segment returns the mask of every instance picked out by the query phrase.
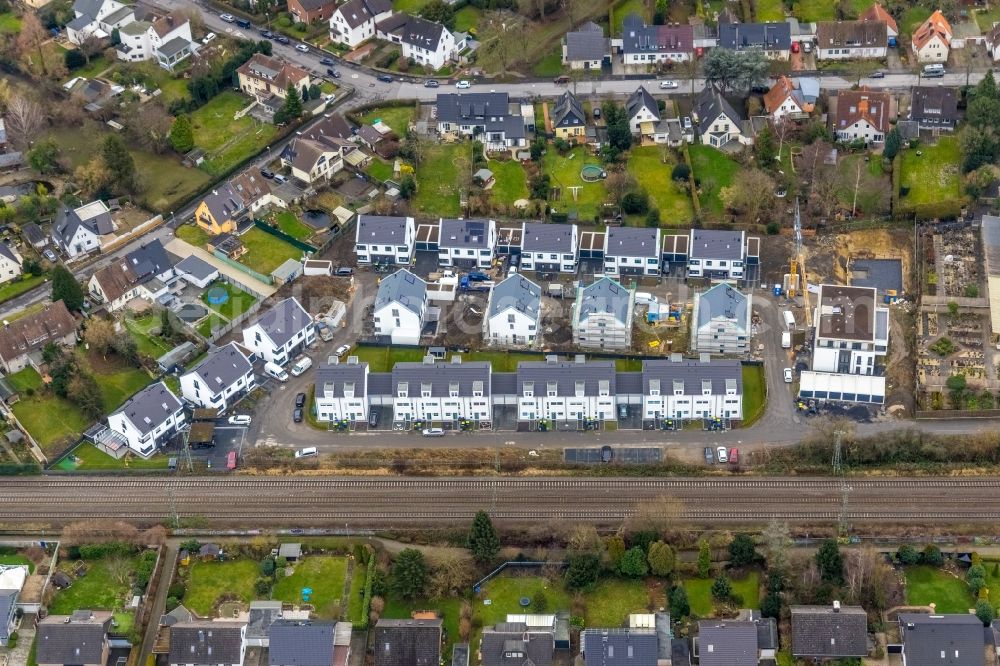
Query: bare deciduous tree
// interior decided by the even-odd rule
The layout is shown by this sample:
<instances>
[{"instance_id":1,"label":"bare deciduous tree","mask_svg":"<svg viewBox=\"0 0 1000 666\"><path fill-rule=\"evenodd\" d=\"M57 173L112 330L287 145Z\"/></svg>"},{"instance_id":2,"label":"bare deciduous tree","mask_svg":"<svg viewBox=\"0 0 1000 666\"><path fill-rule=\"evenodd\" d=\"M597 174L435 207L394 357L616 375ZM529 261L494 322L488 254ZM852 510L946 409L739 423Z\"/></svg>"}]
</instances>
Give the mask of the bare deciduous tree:
<instances>
[{"instance_id":1,"label":"bare deciduous tree","mask_svg":"<svg viewBox=\"0 0 1000 666\"><path fill-rule=\"evenodd\" d=\"M792 544L787 524L771 520L762 533L762 544L764 549L768 567L775 570L784 570L788 564L788 551Z\"/></svg>"},{"instance_id":2,"label":"bare deciduous tree","mask_svg":"<svg viewBox=\"0 0 1000 666\"><path fill-rule=\"evenodd\" d=\"M6 121L6 127L15 145L23 149L27 147L37 136L40 131L45 120L45 113L43 107L28 97L15 93L10 99L7 106Z\"/></svg>"},{"instance_id":3,"label":"bare deciduous tree","mask_svg":"<svg viewBox=\"0 0 1000 666\"><path fill-rule=\"evenodd\" d=\"M17 45L22 57L30 58L37 57L44 75L49 75L43 52L42 45L48 39L48 35L35 13L27 11L23 16L17 40Z\"/></svg>"},{"instance_id":4,"label":"bare deciduous tree","mask_svg":"<svg viewBox=\"0 0 1000 666\"><path fill-rule=\"evenodd\" d=\"M481 44L479 51L479 57L486 67L494 67L497 73L502 76L522 61L524 57L524 33L526 25L526 21L524 17L509 11L498 11L487 14L482 21Z\"/></svg>"},{"instance_id":5,"label":"bare deciduous tree","mask_svg":"<svg viewBox=\"0 0 1000 666\"><path fill-rule=\"evenodd\" d=\"M729 187L725 187L720 190L720 198L727 208L742 215L745 222L752 224L758 222L760 216L774 200L775 183L773 178L762 170L756 169L751 169L743 172L740 178Z\"/></svg>"},{"instance_id":6,"label":"bare deciduous tree","mask_svg":"<svg viewBox=\"0 0 1000 666\"><path fill-rule=\"evenodd\" d=\"M81 53L85 58L88 64L93 57L102 53L106 45L105 40L92 33L88 33L78 45L78 47Z\"/></svg>"}]
</instances>

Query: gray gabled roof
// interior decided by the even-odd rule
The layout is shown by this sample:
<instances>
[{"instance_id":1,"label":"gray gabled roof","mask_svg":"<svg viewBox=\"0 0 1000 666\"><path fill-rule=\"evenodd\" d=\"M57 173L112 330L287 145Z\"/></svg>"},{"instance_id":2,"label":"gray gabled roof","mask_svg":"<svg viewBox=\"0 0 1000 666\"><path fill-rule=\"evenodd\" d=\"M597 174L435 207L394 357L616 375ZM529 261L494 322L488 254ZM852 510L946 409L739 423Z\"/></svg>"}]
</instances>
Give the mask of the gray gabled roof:
<instances>
[{"instance_id":1,"label":"gray gabled roof","mask_svg":"<svg viewBox=\"0 0 1000 666\"><path fill-rule=\"evenodd\" d=\"M142 282L168 271L174 266L174 261L167 252L159 239L154 240L144 244L126 255L126 261L137 278Z\"/></svg>"},{"instance_id":2,"label":"gray gabled roof","mask_svg":"<svg viewBox=\"0 0 1000 666\"><path fill-rule=\"evenodd\" d=\"M576 304L578 311L577 319L582 322L595 313L612 313L619 322L628 325L628 313L631 306L632 295L630 291L614 280L607 277L602 277L593 283L581 289Z\"/></svg>"},{"instance_id":3,"label":"gray gabled roof","mask_svg":"<svg viewBox=\"0 0 1000 666\"><path fill-rule=\"evenodd\" d=\"M513 274L495 286L490 295L489 310L487 316L492 317L511 308L523 313L536 321L538 320L541 301L541 288L530 280L518 274Z\"/></svg>"},{"instance_id":4,"label":"gray gabled roof","mask_svg":"<svg viewBox=\"0 0 1000 666\"><path fill-rule=\"evenodd\" d=\"M103 5L105 0L76 0L73 4L73 9L74 13L89 17L93 20L95 19Z\"/></svg>"},{"instance_id":5,"label":"gray gabled roof","mask_svg":"<svg viewBox=\"0 0 1000 666\"><path fill-rule=\"evenodd\" d=\"M409 218L394 216L359 215L357 225L358 223L357 243L362 244L400 245L405 242Z\"/></svg>"},{"instance_id":6,"label":"gray gabled roof","mask_svg":"<svg viewBox=\"0 0 1000 666\"><path fill-rule=\"evenodd\" d=\"M75 235L78 229L82 226L94 234L99 236L111 233L114 229L113 221L109 211L103 210L91 217L84 220L78 212L98 202L91 202L77 209L61 209L54 226L54 232L63 248L67 246Z\"/></svg>"},{"instance_id":7,"label":"gray gabled roof","mask_svg":"<svg viewBox=\"0 0 1000 666\"><path fill-rule=\"evenodd\" d=\"M410 619L400 620L380 619L374 630L374 666L439 666L442 630L442 620L420 620Z\"/></svg>"},{"instance_id":8,"label":"gray gabled roof","mask_svg":"<svg viewBox=\"0 0 1000 666\"><path fill-rule=\"evenodd\" d=\"M958 97L956 89L942 86L913 86L911 107L909 116L911 120L934 120L939 122L944 121L950 123L956 123L960 117L958 109Z\"/></svg>"},{"instance_id":9,"label":"gray gabled roof","mask_svg":"<svg viewBox=\"0 0 1000 666\"><path fill-rule=\"evenodd\" d=\"M214 393L219 393L253 370L253 366L233 341L224 346L211 350L204 359L191 372L197 375L210 391Z\"/></svg>"},{"instance_id":10,"label":"gray gabled roof","mask_svg":"<svg viewBox=\"0 0 1000 666\"><path fill-rule=\"evenodd\" d=\"M489 243L489 234L490 220L478 218L470 219L463 219L441 218L440 223L439 248L448 248L492 249Z\"/></svg>"},{"instance_id":11,"label":"gray gabled roof","mask_svg":"<svg viewBox=\"0 0 1000 666\"><path fill-rule=\"evenodd\" d=\"M691 234L691 241L689 245L689 257L693 259L713 259L742 260L744 255L744 231L692 229Z\"/></svg>"},{"instance_id":12,"label":"gray gabled roof","mask_svg":"<svg viewBox=\"0 0 1000 666\"><path fill-rule=\"evenodd\" d=\"M269 662L271 666L330 666L333 662L335 622L279 620L271 625L269 635Z\"/></svg>"},{"instance_id":13,"label":"gray gabled roof","mask_svg":"<svg viewBox=\"0 0 1000 666\"><path fill-rule=\"evenodd\" d=\"M720 317L730 320L742 325L747 324L747 309L748 301L747 297L726 283L720 283L699 295L697 326L700 328L714 319Z\"/></svg>"},{"instance_id":14,"label":"gray gabled roof","mask_svg":"<svg viewBox=\"0 0 1000 666\"><path fill-rule=\"evenodd\" d=\"M241 664L244 623L225 621L193 621L175 624L170 630L170 643L169 664Z\"/></svg>"},{"instance_id":15,"label":"gray gabled roof","mask_svg":"<svg viewBox=\"0 0 1000 666\"><path fill-rule=\"evenodd\" d=\"M622 52L626 54L645 53L691 53L694 49L694 30L693 26L683 24L669 25L648 25L635 13L627 15L623 21L622 42Z\"/></svg>"},{"instance_id":16,"label":"gray gabled roof","mask_svg":"<svg viewBox=\"0 0 1000 666\"><path fill-rule=\"evenodd\" d=\"M503 131L511 138L524 136L524 122L522 117L511 112L508 93L504 92L495 92L485 93L475 92L473 93L446 93L438 94L436 100L436 119L438 123L444 122L465 125L483 126L488 131Z\"/></svg>"},{"instance_id":17,"label":"gray gabled roof","mask_svg":"<svg viewBox=\"0 0 1000 666\"><path fill-rule=\"evenodd\" d=\"M606 247L605 252L606 256L625 257L637 257L658 258L660 254L659 229L653 228L629 227L608 227L606 234Z\"/></svg>"},{"instance_id":18,"label":"gray gabled roof","mask_svg":"<svg viewBox=\"0 0 1000 666\"><path fill-rule=\"evenodd\" d=\"M625 104L626 116L630 119L636 115L643 108L647 109L653 114L655 118L659 119L659 109L655 100L645 87L640 85L629 97Z\"/></svg>"},{"instance_id":19,"label":"gray gabled roof","mask_svg":"<svg viewBox=\"0 0 1000 666\"><path fill-rule=\"evenodd\" d=\"M753 622L741 621L699 621L698 650L700 666L757 666L758 662L757 628Z\"/></svg>"},{"instance_id":20,"label":"gray gabled roof","mask_svg":"<svg viewBox=\"0 0 1000 666\"><path fill-rule=\"evenodd\" d=\"M0 639L6 640L9 636L8 626L6 620L11 614L12 610L16 604L19 594L19 590L12 590L0 590Z\"/></svg>"},{"instance_id":21,"label":"gray gabled roof","mask_svg":"<svg viewBox=\"0 0 1000 666\"><path fill-rule=\"evenodd\" d=\"M786 22L752 23L720 23L718 44L720 47L732 50L742 50L758 48L765 50L789 50L791 46L791 34L790 25Z\"/></svg>"},{"instance_id":22,"label":"gray gabled roof","mask_svg":"<svg viewBox=\"0 0 1000 666\"><path fill-rule=\"evenodd\" d=\"M442 24L401 12L392 15L378 23L376 27L381 32L398 36L403 43L432 52L436 52L446 28Z\"/></svg>"},{"instance_id":23,"label":"gray gabled roof","mask_svg":"<svg viewBox=\"0 0 1000 666\"><path fill-rule=\"evenodd\" d=\"M726 115L731 120L738 125L745 119L721 93L718 89L711 85L707 85L699 94L695 103L695 111L702 127L706 127L722 115Z\"/></svg>"},{"instance_id":24,"label":"gray gabled roof","mask_svg":"<svg viewBox=\"0 0 1000 666\"><path fill-rule=\"evenodd\" d=\"M260 326L265 331L272 342L277 346L282 346L303 330L312 325L312 319L299 303L295 297L290 297L279 302L258 318L255 324Z\"/></svg>"},{"instance_id":25,"label":"gray gabled roof","mask_svg":"<svg viewBox=\"0 0 1000 666\"><path fill-rule=\"evenodd\" d=\"M574 241L574 231L575 225L561 224L549 224L533 222L526 222L523 227L522 244L522 250L526 252L544 252L567 253L576 252Z\"/></svg>"},{"instance_id":26,"label":"gray gabled roof","mask_svg":"<svg viewBox=\"0 0 1000 666\"><path fill-rule=\"evenodd\" d=\"M565 91L560 97L556 104L552 116L554 128L565 127L578 127L586 124L586 117L582 106L577 98L569 91Z\"/></svg>"},{"instance_id":27,"label":"gray gabled roof","mask_svg":"<svg viewBox=\"0 0 1000 666\"><path fill-rule=\"evenodd\" d=\"M463 363L449 362L400 362L395 364L391 372L392 382L392 395L397 395L401 382L407 385L409 397L420 396L424 386L429 385L432 397L441 398L449 397L453 383L458 383L458 395L472 397L474 390L481 390L485 398L491 396L491 364L487 362L467 362Z\"/></svg>"},{"instance_id":28,"label":"gray gabled roof","mask_svg":"<svg viewBox=\"0 0 1000 666\"><path fill-rule=\"evenodd\" d=\"M586 629L581 636L581 645L584 652L586 666L656 666L658 655L658 642L655 629Z\"/></svg>"},{"instance_id":29,"label":"gray gabled roof","mask_svg":"<svg viewBox=\"0 0 1000 666\"><path fill-rule=\"evenodd\" d=\"M858 606L843 606L835 609L831 604L824 606L791 606L792 644L792 655L798 657L819 657L824 658L863 657L867 655L867 615L864 609Z\"/></svg>"},{"instance_id":30,"label":"gray gabled roof","mask_svg":"<svg viewBox=\"0 0 1000 666\"><path fill-rule=\"evenodd\" d=\"M271 625L282 617L282 601L255 600L250 603L246 635L247 639L262 640L268 638Z\"/></svg>"},{"instance_id":31,"label":"gray gabled roof","mask_svg":"<svg viewBox=\"0 0 1000 666\"><path fill-rule=\"evenodd\" d=\"M328 384L332 385L334 398L343 398L345 385L353 384L355 397L365 397L367 392L365 377L368 366L367 362L356 363L321 364L317 368L315 374L315 384L317 396L325 396L326 387ZM387 390L382 394L388 394L389 387L385 386Z\"/></svg>"},{"instance_id":32,"label":"gray gabled roof","mask_svg":"<svg viewBox=\"0 0 1000 666\"><path fill-rule=\"evenodd\" d=\"M341 13L351 29L355 28L379 14L392 10L391 0L350 0L336 10Z\"/></svg>"},{"instance_id":33,"label":"gray gabled roof","mask_svg":"<svg viewBox=\"0 0 1000 666\"><path fill-rule=\"evenodd\" d=\"M601 60L611 54L611 48L610 39L604 37L603 28L592 22L586 22L578 30L566 33L566 61L586 61Z\"/></svg>"},{"instance_id":34,"label":"gray gabled roof","mask_svg":"<svg viewBox=\"0 0 1000 666\"><path fill-rule=\"evenodd\" d=\"M500 623L495 626L484 628L481 639L481 666L547 666L551 664L555 644L553 632L549 631L544 632L534 631L530 632L524 623Z\"/></svg>"},{"instance_id":35,"label":"gray gabled roof","mask_svg":"<svg viewBox=\"0 0 1000 666\"><path fill-rule=\"evenodd\" d=\"M8 246L6 242L0 241L0 254L11 261L17 264L21 264L19 260L12 249Z\"/></svg>"},{"instance_id":36,"label":"gray gabled roof","mask_svg":"<svg viewBox=\"0 0 1000 666\"><path fill-rule=\"evenodd\" d=\"M984 652L985 638L982 622L974 615L966 614L934 615L911 613L900 613L898 617L903 648L907 666L984 666L985 662Z\"/></svg>"},{"instance_id":37,"label":"gray gabled roof","mask_svg":"<svg viewBox=\"0 0 1000 666\"><path fill-rule=\"evenodd\" d=\"M113 414L123 413L126 417L139 432L144 435L152 431L162 424L171 416L183 407L182 403L169 389L162 381L153 384L138 392Z\"/></svg>"},{"instance_id":38,"label":"gray gabled roof","mask_svg":"<svg viewBox=\"0 0 1000 666\"><path fill-rule=\"evenodd\" d=\"M207 194L203 200L212 216L218 224L222 224L231 219L238 217L246 209L246 203L238 191L229 182L225 182Z\"/></svg>"},{"instance_id":39,"label":"gray gabled roof","mask_svg":"<svg viewBox=\"0 0 1000 666\"><path fill-rule=\"evenodd\" d=\"M161 46L157 50L161 55L168 58L172 57L186 49L191 48L192 42L181 36L177 36Z\"/></svg>"},{"instance_id":40,"label":"gray gabled roof","mask_svg":"<svg viewBox=\"0 0 1000 666\"><path fill-rule=\"evenodd\" d=\"M98 664L102 662L105 639L112 619L109 612L78 610L70 616L50 616L39 622L36 633L36 662L42 664Z\"/></svg>"},{"instance_id":41,"label":"gray gabled roof","mask_svg":"<svg viewBox=\"0 0 1000 666\"><path fill-rule=\"evenodd\" d=\"M695 360L684 360L654 359L642 361L643 394L650 395L650 381L659 381L661 395L671 394L674 381L683 382L685 395L700 395L702 391L703 381L711 381L712 394L721 395L726 394L727 384L735 385L737 394L742 394L742 367L739 361L734 359L716 359L706 362Z\"/></svg>"},{"instance_id":42,"label":"gray gabled roof","mask_svg":"<svg viewBox=\"0 0 1000 666\"><path fill-rule=\"evenodd\" d=\"M194 278L200 281L206 279L210 276L218 273L218 269L206 261L195 255L190 255L179 262L175 267L178 272L191 275Z\"/></svg>"},{"instance_id":43,"label":"gray gabled roof","mask_svg":"<svg viewBox=\"0 0 1000 666\"><path fill-rule=\"evenodd\" d=\"M422 311L427 299L427 285L423 280L406 269L399 269L394 273L384 278L379 285L374 305L375 311L395 302L419 315Z\"/></svg>"},{"instance_id":44,"label":"gray gabled roof","mask_svg":"<svg viewBox=\"0 0 1000 666\"><path fill-rule=\"evenodd\" d=\"M571 397L576 395L577 382L583 382L584 396L599 396L604 389L609 395L614 396L616 392L616 373L614 361L587 361L583 362L558 360L550 361L538 361L522 362L518 364L517 377L517 395L524 395L525 382L532 383L536 397L546 395L550 383L554 383L559 397Z\"/></svg>"}]
</instances>

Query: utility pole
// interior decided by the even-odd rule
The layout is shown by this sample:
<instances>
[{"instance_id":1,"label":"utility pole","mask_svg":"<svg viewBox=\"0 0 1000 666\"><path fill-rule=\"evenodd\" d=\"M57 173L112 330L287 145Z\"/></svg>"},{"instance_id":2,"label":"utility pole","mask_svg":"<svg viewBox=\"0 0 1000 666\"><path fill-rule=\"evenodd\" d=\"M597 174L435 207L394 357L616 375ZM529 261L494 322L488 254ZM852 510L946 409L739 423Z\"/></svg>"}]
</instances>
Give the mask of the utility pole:
<instances>
[{"instance_id":1,"label":"utility pole","mask_svg":"<svg viewBox=\"0 0 1000 666\"><path fill-rule=\"evenodd\" d=\"M840 430L834 431L835 440L832 464L833 468L833 473L841 478L841 504L838 525L838 531L840 535L846 536L848 530L847 515L849 500L849 495L852 488L843 478L842 449L842 437L845 433Z\"/></svg>"},{"instance_id":2,"label":"utility pole","mask_svg":"<svg viewBox=\"0 0 1000 666\"><path fill-rule=\"evenodd\" d=\"M844 432L840 430L834 431L835 439L834 449L832 462L833 472L835 476L843 476L842 459L842 437Z\"/></svg>"}]
</instances>

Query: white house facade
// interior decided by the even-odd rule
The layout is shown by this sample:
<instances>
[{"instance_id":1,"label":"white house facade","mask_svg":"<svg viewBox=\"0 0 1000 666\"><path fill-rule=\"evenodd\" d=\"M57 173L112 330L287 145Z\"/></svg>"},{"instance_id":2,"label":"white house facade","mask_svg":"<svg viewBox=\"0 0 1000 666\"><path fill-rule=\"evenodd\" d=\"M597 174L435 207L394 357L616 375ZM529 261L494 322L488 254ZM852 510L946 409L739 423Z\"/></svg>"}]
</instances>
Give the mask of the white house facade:
<instances>
[{"instance_id":1,"label":"white house facade","mask_svg":"<svg viewBox=\"0 0 1000 666\"><path fill-rule=\"evenodd\" d=\"M370 406L368 395L369 363L359 363L356 357L349 357L346 363L340 363L335 357L331 357L331 363L321 365L317 368L315 376L315 407L317 421L328 423L340 421L356 422L365 421L368 417Z\"/></svg>"},{"instance_id":2,"label":"white house facade","mask_svg":"<svg viewBox=\"0 0 1000 666\"><path fill-rule=\"evenodd\" d=\"M243 346L252 351L266 361L282 366L290 361L316 340L316 333L312 318L299 303L295 297L282 300L262 315L251 325L243 329Z\"/></svg>"},{"instance_id":3,"label":"white house facade","mask_svg":"<svg viewBox=\"0 0 1000 666\"><path fill-rule=\"evenodd\" d=\"M180 382L182 397L189 402L203 408L218 409L220 413L224 413L256 387L256 381L251 362L235 343L232 342L224 346L211 350L202 362L190 371L180 376Z\"/></svg>"},{"instance_id":4,"label":"white house facade","mask_svg":"<svg viewBox=\"0 0 1000 666\"><path fill-rule=\"evenodd\" d=\"M495 286L491 291L484 321L484 336L488 344L508 346L526 346L533 345L537 338L541 312L541 287L519 274L513 274Z\"/></svg>"},{"instance_id":5,"label":"white house facade","mask_svg":"<svg viewBox=\"0 0 1000 666\"><path fill-rule=\"evenodd\" d=\"M393 344L402 344L415 345L419 343L427 309L428 299L426 282L406 269L401 269L384 278L379 285L373 309L374 331L376 335L388 337Z\"/></svg>"},{"instance_id":6,"label":"white house facade","mask_svg":"<svg viewBox=\"0 0 1000 666\"><path fill-rule=\"evenodd\" d=\"M410 217L359 215L356 226L356 246L357 260L359 264L411 265L415 250L415 227L414 218Z\"/></svg>"},{"instance_id":7,"label":"white house facade","mask_svg":"<svg viewBox=\"0 0 1000 666\"><path fill-rule=\"evenodd\" d=\"M492 420L491 381L492 365L488 362L453 362L435 362L431 357L422 362L396 363L391 372L391 400L394 420L450 421L465 419L476 421Z\"/></svg>"},{"instance_id":8,"label":"white house facade","mask_svg":"<svg viewBox=\"0 0 1000 666\"><path fill-rule=\"evenodd\" d=\"M438 248L439 265L469 268L488 268L492 265L493 254L497 239L496 224L493 219L451 219L441 218L440 223L440 230Z\"/></svg>"},{"instance_id":9,"label":"white house facade","mask_svg":"<svg viewBox=\"0 0 1000 666\"><path fill-rule=\"evenodd\" d=\"M583 355L572 361L562 361L553 356L542 362L523 362L519 364L517 374L517 408L519 421L535 421L542 418L553 421L613 420L617 419L615 382L616 376L614 361L597 361L583 362Z\"/></svg>"},{"instance_id":10,"label":"white house facade","mask_svg":"<svg viewBox=\"0 0 1000 666\"><path fill-rule=\"evenodd\" d=\"M579 286L572 312L573 343L581 347L608 350L617 350L628 349L631 345L631 333L634 304L634 296L633 292L611 278L603 277L588 286Z\"/></svg>"},{"instance_id":11,"label":"white house facade","mask_svg":"<svg viewBox=\"0 0 1000 666\"><path fill-rule=\"evenodd\" d=\"M12 248L5 243L0 242L0 283L8 282L16 278L22 274L22 259L15 249Z\"/></svg>"},{"instance_id":12,"label":"white house facade","mask_svg":"<svg viewBox=\"0 0 1000 666\"><path fill-rule=\"evenodd\" d=\"M643 361L642 368L643 396L642 407L644 420L676 419L686 420L712 418L742 420L742 370L739 360L702 361L657 359Z\"/></svg>"},{"instance_id":13,"label":"white house facade","mask_svg":"<svg viewBox=\"0 0 1000 666\"><path fill-rule=\"evenodd\" d=\"M137 393L120 408L108 417L108 426L110 430L124 438L131 450L142 457L147 458L154 454L159 446L164 444L180 431L185 422L185 416L182 403L166 386L163 382L157 382Z\"/></svg>"},{"instance_id":14,"label":"white house facade","mask_svg":"<svg viewBox=\"0 0 1000 666\"><path fill-rule=\"evenodd\" d=\"M745 231L735 231L693 229L690 232L688 270L689 277L707 277L720 280L742 280L745 274L746 252L746 242Z\"/></svg>"},{"instance_id":15,"label":"white house facade","mask_svg":"<svg viewBox=\"0 0 1000 666\"><path fill-rule=\"evenodd\" d=\"M821 285L818 304L814 318L816 323L812 371L819 372L870 375L875 374L876 360L887 353L889 333L889 310L878 303L876 289L872 287L848 287L836 285Z\"/></svg>"},{"instance_id":16,"label":"white house facade","mask_svg":"<svg viewBox=\"0 0 1000 666\"><path fill-rule=\"evenodd\" d=\"M363 42L376 36L376 23L392 16L392 6L390 0L349 0L335 10L330 19L330 37L332 41L354 48Z\"/></svg>"},{"instance_id":17,"label":"white house facade","mask_svg":"<svg viewBox=\"0 0 1000 666\"><path fill-rule=\"evenodd\" d=\"M661 237L659 228L609 227L605 235L604 260L604 273L611 276L658 276L660 272Z\"/></svg>"},{"instance_id":18,"label":"white house facade","mask_svg":"<svg viewBox=\"0 0 1000 666\"><path fill-rule=\"evenodd\" d=\"M568 273L575 273L579 257L579 235L577 225L551 224L525 222L523 228L521 247L521 269L527 271L561 272Z\"/></svg>"}]
</instances>

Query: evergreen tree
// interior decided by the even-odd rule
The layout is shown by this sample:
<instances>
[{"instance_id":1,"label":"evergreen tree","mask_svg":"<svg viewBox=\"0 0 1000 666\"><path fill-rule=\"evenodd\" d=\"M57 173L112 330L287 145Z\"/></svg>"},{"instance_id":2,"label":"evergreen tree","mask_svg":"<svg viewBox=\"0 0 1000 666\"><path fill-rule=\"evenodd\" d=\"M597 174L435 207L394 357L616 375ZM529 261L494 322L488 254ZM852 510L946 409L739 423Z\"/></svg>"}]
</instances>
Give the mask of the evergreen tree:
<instances>
[{"instance_id":1,"label":"evergreen tree","mask_svg":"<svg viewBox=\"0 0 1000 666\"><path fill-rule=\"evenodd\" d=\"M661 576L668 576L673 572L676 562L676 556L672 547L668 544L662 541L656 541L649 545L647 553L647 559L650 570L654 575Z\"/></svg>"},{"instance_id":2,"label":"evergreen tree","mask_svg":"<svg viewBox=\"0 0 1000 666\"><path fill-rule=\"evenodd\" d=\"M668 597L671 617L675 621L679 621L690 614L690 607L686 589L681 585L674 585L670 590Z\"/></svg>"},{"instance_id":3,"label":"evergreen tree","mask_svg":"<svg viewBox=\"0 0 1000 666\"><path fill-rule=\"evenodd\" d=\"M994 608L990 602L985 600L981 600L977 602L975 609L975 614L985 627L991 624L995 618L996 613Z\"/></svg>"},{"instance_id":4,"label":"evergreen tree","mask_svg":"<svg viewBox=\"0 0 1000 666\"><path fill-rule=\"evenodd\" d=\"M756 550L756 546L751 536L745 533L740 533L735 536L733 540L729 545L729 557L730 565L734 567L743 567L754 563L758 557Z\"/></svg>"},{"instance_id":5,"label":"evergreen tree","mask_svg":"<svg viewBox=\"0 0 1000 666\"><path fill-rule=\"evenodd\" d=\"M116 188L128 192L133 192L137 189L138 181L134 160L122 138L116 134L108 134L103 142L102 157L106 167L111 175L110 182L114 184Z\"/></svg>"},{"instance_id":6,"label":"evergreen tree","mask_svg":"<svg viewBox=\"0 0 1000 666\"><path fill-rule=\"evenodd\" d=\"M920 554L912 545L904 544L897 549L896 556L899 562L904 565L913 565L918 563L920 559Z\"/></svg>"},{"instance_id":7,"label":"evergreen tree","mask_svg":"<svg viewBox=\"0 0 1000 666\"><path fill-rule=\"evenodd\" d=\"M777 162L778 148L775 141L774 134L769 125L765 125L758 134L755 140L754 146L756 161L761 168L768 169L774 168Z\"/></svg>"},{"instance_id":8,"label":"evergreen tree","mask_svg":"<svg viewBox=\"0 0 1000 666\"><path fill-rule=\"evenodd\" d=\"M942 554L940 548L933 544L928 544L923 550L921 559L923 563L934 567L938 567L942 566L944 559Z\"/></svg>"},{"instance_id":9,"label":"evergreen tree","mask_svg":"<svg viewBox=\"0 0 1000 666\"><path fill-rule=\"evenodd\" d=\"M395 594L404 599L415 599L423 596L429 576L428 566L422 552L412 548L405 548L398 554L392 566L390 587Z\"/></svg>"},{"instance_id":10,"label":"evergreen tree","mask_svg":"<svg viewBox=\"0 0 1000 666\"><path fill-rule=\"evenodd\" d=\"M493 560L500 551L500 540L489 516L485 511L477 511L468 538L468 547L477 563L487 563Z\"/></svg>"},{"instance_id":11,"label":"evergreen tree","mask_svg":"<svg viewBox=\"0 0 1000 666\"><path fill-rule=\"evenodd\" d=\"M883 151L883 157L888 160L893 160L900 151L902 142L901 140L901 136L897 128L894 127L886 136Z\"/></svg>"},{"instance_id":12,"label":"evergreen tree","mask_svg":"<svg viewBox=\"0 0 1000 666\"><path fill-rule=\"evenodd\" d=\"M78 311L82 308L84 299L84 293L82 288L79 283L69 270L63 264L57 264L52 272L52 291L51 300L54 301L62 300L66 306L71 311Z\"/></svg>"},{"instance_id":13,"label":"evergreen tree","mask_svg":"<svg viewBox=\"0 0 1000 666\"><path fill-rule=\"evenodd\" d=\"M698 576L703 579L709 579L711 567L711 553L709 544L707 540L703 539L699 541L699 553L697 562L698 568Z\"/></svg>"},{"instance_id":14,"label":"evergreen tree","mask_svg":"<svg viewBox=\"0 0 1000 666\"><path fill-rule=\"evenodd\" d=\"M184 154L192 150L194 146L193 128L190 120L187 115L182 114L176 117L172 125L170 132L170 139L173 149L180 154Z\"/></svg>"},{"instance_id":15,"label":"evergreen tree","mask_svg":"<svg viewBox=\"0 0 1000 666\"><path fill-rule=\"evenodd\" d=\"M165 309L161 311L160 320L161 318L160 337L171 339L174 335L174 330L172 321L168 310Z\"/></svg>"},{"instance_id":16,"label":"evergreen tree","mask_svg":"<svg viewBox=\"0 0 1000 666\"><path fill-rule=\"evenodd\" d=\"M726 575L719 575L713 582L711 589L711 593L712 597L718 600L725 601L729 599L732 594L732 584Z\"/></svg>"},{"instance_id":17,"label":"evergreen tree","mask_svg":"<svg viewBox=\"0 0 1000 666\"><path fill-rule=\"evenodd\" d=\"M302 103L298 90L291 82L286 89L286 97L284 105L282 109L285 117L289 120L293 120L299 118L302 114L303 110Z\"/></svg>"},{"instance_id":18,"label":"evergreen tree","mask_svg":"<svg viewBox=\"0 0 1000 666\"><path fill-rule=\"evenodd\" d=\"M822 580L834 584L840 584L843 580L843 573L844 563L842 554L840 552L838 542L834 539L825 539L816 554L816 560L820 575Z\"/></svg>"},{"instance_id":19,"label":"evergreen tree","mask_svg":"<svg viewBox=\"0 0 1000 666\"><path fill-rule=\"evenodd\" d=\"M624 575L635 578L645 576L648 571L646 556L641 547L635 546L627 551L621 560L619 567L620 572Z\"/></svg>"},{"instance_id":20,"label":"evergreen tree","mask_svg":"<svg viewBox=\"0 0 1000 666\"><path fill-rule=\"evenodd\" d=\"M600 573L600 558L595 553L575 553L568 556L568 564L565 576L567 587L576 590L587 588L595 583Z\"/></svg>"},{"instance_id":21,"label":"evergreen tree","mask_svg":"<svg viewBox=\"0 0 1000 666\"><path fill-rule=\"evenodd\" d=\"M617 568L626 551L624 539L618 535L607 538L606 548L612 568L618 569Z\"/></svg>"}]
</instances>

